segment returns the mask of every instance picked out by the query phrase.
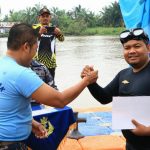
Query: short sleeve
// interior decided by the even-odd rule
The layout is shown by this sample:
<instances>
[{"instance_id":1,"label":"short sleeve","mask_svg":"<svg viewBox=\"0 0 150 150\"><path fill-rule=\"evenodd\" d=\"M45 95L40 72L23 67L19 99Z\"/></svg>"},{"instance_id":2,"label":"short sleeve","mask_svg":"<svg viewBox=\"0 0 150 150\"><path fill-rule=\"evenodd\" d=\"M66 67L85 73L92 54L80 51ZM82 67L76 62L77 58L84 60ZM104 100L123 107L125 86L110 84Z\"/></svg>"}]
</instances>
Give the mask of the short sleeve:
<instances>
[{"instance_id":1,"label":"short sleeve","mask_svg":"<svg viewBox=\"0 0 150 150\"><path fill-rule=\"evenodd\" d=\"M19 93L24 96L26 97L30 97L34 91L36 91L43 83L43 81L39 78L37 74L30 69L24 69L26 70L22 71L16 80L16 87Z\"/></svg>"}]
</instances>

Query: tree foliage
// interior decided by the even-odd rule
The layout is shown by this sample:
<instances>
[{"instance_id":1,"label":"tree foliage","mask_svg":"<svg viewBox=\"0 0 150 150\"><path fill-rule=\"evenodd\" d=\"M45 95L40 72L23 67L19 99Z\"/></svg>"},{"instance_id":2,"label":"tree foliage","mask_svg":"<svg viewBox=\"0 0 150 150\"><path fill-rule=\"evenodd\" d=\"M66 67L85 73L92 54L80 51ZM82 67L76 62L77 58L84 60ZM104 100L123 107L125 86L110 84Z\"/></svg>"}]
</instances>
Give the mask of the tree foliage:
<instances>
[{"instance_id":1,"label":"tree foliage","mask_svg":"<svg viewBox=\"0 0 150 150\"><path fill-rule=\"evenodd\" d=\"M73 8L69 11L61 10L59 8L55 7L49 8L52 14L52 24L60 27L66 33L71 34L75 34L79 35L80 33L84 32L86 28L101 27L119 27L123 26L123 21L119 5L118 1L113 3L111 3L111 5L105 7L97 14L91 11L81 7L81 5L78 6ZM8 15L5 16L3 20L4 21L23 22L30 24L34 24L37 23L37 15L39 11L43 6L44 5L37 4L33 7L29 7L24 10L17 11L11 10Z\"/></svg>"},{"instance_id":2,"label":"tree foliage","mask_svg":"<svg viewBox=\"0 0 150 150\"><path fill-rule=\"evenodd\" d=\"M113 3L107 7L104 7L101 12L102 16L100 20L100 24L101 26L114 27L118 27L122 26L123 22L121 13L119 4L117 3L119 2L115 2Z\"/></svg>"}]
</instances>

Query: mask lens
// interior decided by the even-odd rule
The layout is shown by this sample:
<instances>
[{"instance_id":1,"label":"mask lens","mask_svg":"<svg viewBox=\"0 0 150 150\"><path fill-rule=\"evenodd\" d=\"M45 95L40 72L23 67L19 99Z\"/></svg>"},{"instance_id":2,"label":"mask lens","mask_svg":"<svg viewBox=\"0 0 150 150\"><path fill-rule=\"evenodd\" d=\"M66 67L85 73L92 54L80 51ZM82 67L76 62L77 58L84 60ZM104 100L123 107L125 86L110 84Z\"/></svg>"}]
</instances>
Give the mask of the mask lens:
<instances>
[{"instance_id":1,"label":"mask lens","mask_svg":"<svg viewBox=\"0 0 150 150\"><path fill-rule=\"evenodd\" d=\"M129 31L125 31L127 32L124 32L120 34L120 38L125 38L129 36L130 32Z\"/></svg>"},{"instance_id":2,"label":"mask lens","mask_svg":"<svg viewBox=\"0 0 150 150\"><path fill-rule=\"evenodd\" d=\"M127 30L123 31L120 35L120 40L122 44L125 43L130 40L144 40L147 45L149 41L148 35L144 32L145 31L141 28L134 28L136 29Z\"/></svg>"},{"instance_id":3,"label":"mask lens","mask_svg":"<svg viewBox=\"0 0 150 150\"><path fill-rule=\"evenodd\" d=\"M141 29L137 29L139 30L134 30L133 33L135 36L138 36L143 34L143 30Z\"/></svg>"}]
</instances>

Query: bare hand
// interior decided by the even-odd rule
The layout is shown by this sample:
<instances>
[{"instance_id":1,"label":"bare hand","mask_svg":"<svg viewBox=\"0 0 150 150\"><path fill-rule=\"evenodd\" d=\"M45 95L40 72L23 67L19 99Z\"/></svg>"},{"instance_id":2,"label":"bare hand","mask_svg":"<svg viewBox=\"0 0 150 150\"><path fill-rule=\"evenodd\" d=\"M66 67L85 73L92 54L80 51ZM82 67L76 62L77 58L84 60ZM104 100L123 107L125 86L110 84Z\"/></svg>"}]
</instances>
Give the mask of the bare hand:
<instances>
[{"instance_id":1,"label":"bare hand","mask_svg":"<svg viewBox=\"0 0 150 150\"><path fill-rule=\"evenodd\" d=\"M86 65L83 69L81 73L81 78L83 78L90 74L91 71L94 71L93 66L90 66Z\"/></svg>"},{"instance_id":2,"label":"bare hand","mask_svg":"<svg viewBox=\"0 0 150 150\"><path fill-rule=\"evenodd\" d=\"M43 138L47 138L48 134L46 128L40 123L34 120L32 120L32 131L35 135L36 137L42 139Z\"/></svg>"},{"instance_id":3,"label":"bare hand","mask_svg":"<svg viewBox=\"0 0 150 150\"><path fill-rule=\"evenodd\" d=\"M95 71L91 71L86 74L83 78L84 79L88 81L88 85L96 82L98 78L98 71L97 70Z\"/></svg>"},{"instance_id":4,"label":"bare hand","mask_svg":"<svg viewBox=\"0 0 150 150\"><path fill-rule=\"evenodd\" d=\"M57 27L55 27L54 34L57 36L59 36L61 33L60 29Z\"/></svg>"},{"instance_id":5,"label":"bare hand","mask_svg":"<svg viewBox=\"0 0 150 150\"><path fill-rule=\"evenodd\" d=\"M47 30L45 26L41 26L41 29L40 27L39 33L40 35L44 33L47 33Z\"/></svg>"},{"instance_id":6,"label":"bare hand","mask_svg":"<svg viewBox=\"0 0 150 150\"><path fill-rule=\"evenodd\" d=\"M150 134L150 127L147 127L142 124L141 124L135 120L133 118L132 122L136 127L137 128L132 130L132 131L135 135L142 136L149 136Z\"/></svg>"}]
</instances>

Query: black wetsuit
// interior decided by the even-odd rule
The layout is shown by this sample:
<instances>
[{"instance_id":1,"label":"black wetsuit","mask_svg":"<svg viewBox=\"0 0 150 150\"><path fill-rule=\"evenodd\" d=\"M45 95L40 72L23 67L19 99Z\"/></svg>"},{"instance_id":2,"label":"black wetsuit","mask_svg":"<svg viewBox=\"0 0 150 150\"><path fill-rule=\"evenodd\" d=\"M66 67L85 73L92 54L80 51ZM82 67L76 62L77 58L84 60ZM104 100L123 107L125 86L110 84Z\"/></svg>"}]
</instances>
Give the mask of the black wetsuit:
<instances>
[{"instance_id":1,"label":"black wetsuit","mask_svg":"<svg viewBox=\"0 0 150 150\"><path fill-rule=\"evenodd\" d=\"M101 103L104 104L110 103L112 101L112 97L115 96L150 96L150 61L147 66L139 72L135 73L133 71L131 67L123 70L119 72L115 78L104 88L101 87L96 83L89 85L88 88L93 97ZM123 134L126 139L128 143L130 143L136 148L141 148L140 150L143 148L147 148L147 146L150 150L150 136L137 136L133 134L130 130L122 130Z\"/></svg>"}]
</instances>

